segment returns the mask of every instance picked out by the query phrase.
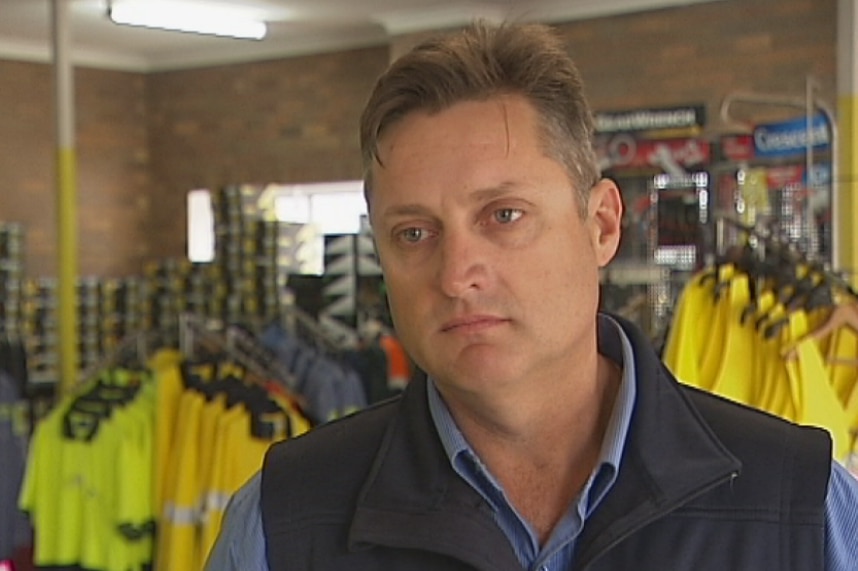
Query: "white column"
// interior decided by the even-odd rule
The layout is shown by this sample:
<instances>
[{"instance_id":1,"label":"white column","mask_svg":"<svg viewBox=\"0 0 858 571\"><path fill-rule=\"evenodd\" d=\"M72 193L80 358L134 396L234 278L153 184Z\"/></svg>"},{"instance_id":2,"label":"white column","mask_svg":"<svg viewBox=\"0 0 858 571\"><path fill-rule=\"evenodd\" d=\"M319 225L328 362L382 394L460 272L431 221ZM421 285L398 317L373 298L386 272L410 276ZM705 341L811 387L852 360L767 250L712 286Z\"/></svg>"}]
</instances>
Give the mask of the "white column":
<instances>
[{"instance_id":1,"label":"white column","mask_svg":"<svg viewBox=\"0 0 858 571\"><path fill-rule=\"evenodd\" d=\"M62 394L69 391L77 384L78 366L78 333L76 299L77 257L77 217L74 94L73 67L70 56L71 38L69 15L71 0L52 0L53 61L55 70L56 144L57 236L58 278L57 288L58 304L57 312L59 365L59 389Z\"/></svg>"}]
</instances>

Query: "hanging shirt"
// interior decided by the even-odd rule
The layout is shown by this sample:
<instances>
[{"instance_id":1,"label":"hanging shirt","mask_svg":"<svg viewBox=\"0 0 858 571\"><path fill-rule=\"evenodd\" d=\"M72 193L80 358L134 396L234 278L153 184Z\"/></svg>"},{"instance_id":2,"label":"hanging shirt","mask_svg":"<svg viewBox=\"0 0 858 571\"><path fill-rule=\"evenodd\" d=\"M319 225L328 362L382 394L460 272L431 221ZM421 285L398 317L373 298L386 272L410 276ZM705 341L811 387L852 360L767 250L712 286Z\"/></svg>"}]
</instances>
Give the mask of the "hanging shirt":
<instances>
[{"instance_id":1,"label":"hanging shirt","mask_svg":"<svg viewBox=\"0 0 858 571\"><path fill-rule=\"evenodd\" d=\"M395 390L403 390L410 380L411 376L411 369L410 362L402 345L398 339L391 335L382 334L379 339L379 343L385 352L387 357L388 367L388 387Z\"/></svg>"},{"instance_id":2,"label":"hanging shirt","mask_svg":"<svg viewBox=\"0 0 858 571\"><path fill-rule=\"evenodd\" d=\"M795 339L804 339L796 345L797 355L797 367L792 369L797 375L793 380L797 393L797 421L802 424L817 426L826 429L832 437L834 459L844 463L851 451L852 440L849 430L849 420L843 407L829 381L823 359L815 342L811 339L805 337L808 331L807 318L804 311L797 311L790 315L790 328Z\"/></svg>"},{"instance_id":3,"label":"hanging shirt","mask_svg":"<svg viewBox=\"0 0 858 571\"><path fill-rule=\"evenodd\" d=\"M159 521L158 543L156 569L192 569L197 556L197 524L199 516L198 502L199 494L199 450L201 413L206 402L204 395L188 389L182 394L172 447L169 458L167 477L163 492L163 507Z\"/></svg>"},{"instance_id":4,"label":"hanging shirt","mask_svg":"<svg viewBox=\"0 0 858 571\"><path fill-rule=\"evenodd\" d=\"M17 382L5 373L0 373L0 468L0 529L0 561L10 559L17 548L22 547L29 542L29 526L25 515L18 507L18 500L24 475L26 458L27 432L24 423L24 401L20 398Z\"/></svg>"},{"instance_id":5,"label":"hanging shirt","mask_svg":"<svg viewBox=\"0 0 858 571\"><path fill-rule=\"evenodd\" d=\"M150 360L149 365L153 372L156 389L154 470L153 485L153 501L156 508L156 513L160 514L163 503L163 490L168 477L169 465L169 456L175 429L178 406L183 390L183 385L179 364L182 358L180 353L173 350L166 349L157 352Z\"/></svg>"},{"instance_id":6,"label":"hanging shirt","mask_svg":"<svg viewBox=\"0 0 858 571\"><path fill-rule=\"evenodd\" d=\"M827 375L841 403L846 407L850 401L850 397L858 384L858 333L847 327L842 327L832 333L832 337L827 354L826 363ZM852 420L852 429L858 429L858 411L854 411L849 415Z\"/></svg>"},{"instance_id":7,"label":"hanging shirt","mask_svg":"<svg viewBox=\"0 0 858 571\"><path fill-rule=\"evenodd\" d=\"M704 348L700 365L698 382L697 386L705 390L711 390L715 383L724 354L725 339L731 316L729 298L729 286L735 272L733 266L726 265L719 268L717 283L713 286L714 300L710 301L713 307L711 317L707 322ZM695 327L700 328L700 321L696 321ZM696 319L700 320L702 316L697 315Z\"/></svg>"},{"instance_id":8,"label":"hanging shirt","mask_svg":"<svg viewBox=\"0 0 858 571\"><path fill-rule=\"evenodd\" d=\"M39 567L65 566L108 571L137 571L152 562L152 486L151 482L154 397L149 383L145 383L132 393L121 386L104 386L96 384L91 385L100 391L95 399L78 401L75 396L60 403L37 425L28 457L26 474L19 503L30 514L35 533L34 563ZM139 378L118 373L110 376L110 381L138 383ZM137 394L130 402L124 395ZM122 398L113 401L112 394Z\"/></svg>"},{"instance_id":9,"label":"hanging shirt","mask_svg":"<svg viewBox=\"0 0 858 571\"><path fill-rule=\"evenodd\" d=\"M693 277L681 293L665 345L662 358L665 364L679 380L692 386L701 386L702 381L700 374L708 331L698 326L702 322L708 322L714 310L712 288L714 280L710 272L703 272Z\"/></svg>"},{"instance_id":10,"label":"hanging shirt","mask_svg":"<svg viewBox=\"0 0 858 571\"><path fill-rule=\"evenodd\" d=\"M741 317L745 309L750 303L750 294L747 274L737 274L731 280L728 293L723 296L721 303L726 304L727 320L725 326L723 354L716 377L711 389L714 393L744 405L753 406L754 388L753 368L754 356L752 352L756 333L751 322L747 321L743 323Z\"/></svg>"}]
</instances>

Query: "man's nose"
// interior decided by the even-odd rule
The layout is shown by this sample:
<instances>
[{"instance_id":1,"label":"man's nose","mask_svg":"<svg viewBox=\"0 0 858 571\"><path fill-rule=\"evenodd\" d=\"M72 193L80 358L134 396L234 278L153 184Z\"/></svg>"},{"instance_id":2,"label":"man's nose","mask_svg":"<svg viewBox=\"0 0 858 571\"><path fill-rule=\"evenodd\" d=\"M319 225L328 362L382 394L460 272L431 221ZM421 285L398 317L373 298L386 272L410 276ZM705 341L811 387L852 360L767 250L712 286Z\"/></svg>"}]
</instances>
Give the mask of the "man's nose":
<instances>
[{"instance_id":1,"label":"man's nose","mask_svg":"<svg viewBox=\"0 0 858 571\"><path fill-rule=\"evenodd\" d=\"M447 296L453 298L461 297L471 291L480 289L484 283L486 270L483 249L480 241L477 237L465 232L447 232L442 236L439 257L438 280L441 291Z\"/></svg>"}]
</instances>

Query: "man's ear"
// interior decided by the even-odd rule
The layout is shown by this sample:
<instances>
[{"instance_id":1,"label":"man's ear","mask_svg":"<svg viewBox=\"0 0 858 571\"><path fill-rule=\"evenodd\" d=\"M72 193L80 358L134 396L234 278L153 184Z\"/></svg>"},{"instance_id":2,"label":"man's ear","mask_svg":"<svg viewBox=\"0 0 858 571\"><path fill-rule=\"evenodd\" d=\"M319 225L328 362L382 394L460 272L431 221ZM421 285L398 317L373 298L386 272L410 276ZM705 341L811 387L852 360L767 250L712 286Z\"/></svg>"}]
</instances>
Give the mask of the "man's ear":
<instances>
[{"instance_id":1,"label":"man's ear","mask_svg":"<svg viewBox=\"0 0 858 571\"><path fill-rule=\"evenodd\" d=\"M602 179L591 189L588 201L588 217L587 222L591 240L599 267L604 267L609 263L616 253L619 246L623 208L620 192L615 182L609 179Z\"/></svg>"}]
</instances>

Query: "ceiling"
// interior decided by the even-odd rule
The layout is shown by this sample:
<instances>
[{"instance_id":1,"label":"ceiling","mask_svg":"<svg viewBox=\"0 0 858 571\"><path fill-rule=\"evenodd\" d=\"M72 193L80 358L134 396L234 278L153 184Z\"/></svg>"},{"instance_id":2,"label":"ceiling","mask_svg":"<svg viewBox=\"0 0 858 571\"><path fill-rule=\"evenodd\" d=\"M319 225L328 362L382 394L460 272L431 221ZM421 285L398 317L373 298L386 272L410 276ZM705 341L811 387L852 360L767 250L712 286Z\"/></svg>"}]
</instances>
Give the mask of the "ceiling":
<instances>
[{"instance_id":1,"label":"ceiling","mask_svg":"<svg viewBox=\"0 0 858 571\"><path fill-rule=\"evenodd\" d=\"M384 44L391 36L460 25L476 18L554 22L704 2L711 0L207 0L216 3L245 6L268 23L269 35L261 41L227 39L114 25L106 16L108 0L0 0L0 59L9 59L47 62L51 60L51 40L52 2L67 2L71 40L71 59L76 65L134 71L158 71L266 59ZM204 0L182 0L191 4Z\"/></svg>"}]
</instances>

